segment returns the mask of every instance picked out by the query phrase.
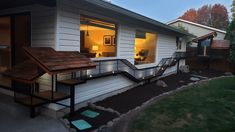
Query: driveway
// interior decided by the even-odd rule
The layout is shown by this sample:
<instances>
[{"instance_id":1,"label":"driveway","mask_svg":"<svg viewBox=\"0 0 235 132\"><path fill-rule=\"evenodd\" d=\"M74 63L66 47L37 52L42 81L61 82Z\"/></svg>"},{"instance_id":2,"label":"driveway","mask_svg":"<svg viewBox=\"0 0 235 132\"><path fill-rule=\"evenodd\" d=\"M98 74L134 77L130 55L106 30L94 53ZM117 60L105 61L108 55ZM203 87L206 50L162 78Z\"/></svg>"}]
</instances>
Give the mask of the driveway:
<instances>
[{"instance_id":1,"label":"driveway","mask_svg":"<svg viewBox=\"0 0 235 132\"><path fill-rule=\"evenodd\" d=\"M4 95L0 94L0 131L3 132L68 132L68 131L59 120L54 119L49 117L43 116L40 115L33 119L32 120L29 116L29 108L23 106L18 104L14 103L13 97L11 97Z\"/></svg>"}]
</instances>

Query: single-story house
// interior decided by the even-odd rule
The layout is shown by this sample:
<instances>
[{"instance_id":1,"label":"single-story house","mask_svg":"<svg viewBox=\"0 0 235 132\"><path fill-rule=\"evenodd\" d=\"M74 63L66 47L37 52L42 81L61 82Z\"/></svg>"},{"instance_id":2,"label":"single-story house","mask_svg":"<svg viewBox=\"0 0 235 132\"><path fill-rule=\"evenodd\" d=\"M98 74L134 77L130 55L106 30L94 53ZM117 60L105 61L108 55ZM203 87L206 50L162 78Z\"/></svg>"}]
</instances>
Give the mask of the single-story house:
<instances>
[{"instance_id":1,"label":"single-story house","mask_svg":"<svg viewBox=\"0 0 235 132\"><path fill-rule=\"evenodd\" d=\"M84 106L88 102L95 102L139 85L141 83L129 78L144 79L150 75L154 76L156 72L157 66L163 58L170 58L177 52L185 53L186 49L186 43L185 38L188 34L157 21L102 0L16 0L0 1L0 72L3 72L26 60L27 56L24 51L23 47L49 47L57 51L78 51L85 56L92 59L91 60L96 63L96 69L85 69L74 74L80 76L84 74L89 78L86 82L75 87L75 95L74 100L77 108ZM49 73L45 73L44 75L36 79L36 86L39 93L57 85ZM0 86L6 89L1 89L2 92L14 95L13 92L8 92L5 90L11 90L12 86L12 81L1 75L0 80ZM161 76L169 75L177 72L177 67L186 64L183 58L179 63L168 67ZM46 105L47 111L55 112L64 108L64 105L52 104ZM117 74L114 76L108 76L96 77L97 75L107 73L115 73L120 70L131 74L131 78L121 74ZM58 80L62 80L71 78L71 73L57 75ZM66 99L59 102L61 104L68 105L70 100ZM47 50L56 55L54 51L47 49ZM32 52L28 48L29 54ZM119 63L121 59L122 64Z\"/></svg>"}]
</instances>

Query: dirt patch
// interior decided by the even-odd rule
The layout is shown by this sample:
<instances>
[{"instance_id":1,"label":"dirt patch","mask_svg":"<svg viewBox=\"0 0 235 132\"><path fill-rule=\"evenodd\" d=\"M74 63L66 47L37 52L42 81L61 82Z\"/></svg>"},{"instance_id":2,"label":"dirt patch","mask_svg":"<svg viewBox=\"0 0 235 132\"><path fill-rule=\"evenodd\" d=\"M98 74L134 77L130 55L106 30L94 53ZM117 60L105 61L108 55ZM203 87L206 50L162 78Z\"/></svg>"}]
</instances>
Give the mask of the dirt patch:
<instances>
[{"instance_id":1,"label":"dirt patch","mask_svg":"<svg viewBox=\"0 0 235 132\"><path fill-rule=\"evenodd\" d=\"M142 105L145 102L156 96L157 96L163 93L171 91L177 88L192 82L190 79L191 75L189 74L181 74L177 75L173 75L160 79L167 83L168 87L164 88L156 85L156 82L152 82L149 84L148 84L134 88L125 92L108 98L102 101L96 103L96 105L101 106L107 108L111 108L117 111L122 114L125 113L126 113L130 110ZM182 81L183 79L183 83Z\"/></svg>"}]
</instances>

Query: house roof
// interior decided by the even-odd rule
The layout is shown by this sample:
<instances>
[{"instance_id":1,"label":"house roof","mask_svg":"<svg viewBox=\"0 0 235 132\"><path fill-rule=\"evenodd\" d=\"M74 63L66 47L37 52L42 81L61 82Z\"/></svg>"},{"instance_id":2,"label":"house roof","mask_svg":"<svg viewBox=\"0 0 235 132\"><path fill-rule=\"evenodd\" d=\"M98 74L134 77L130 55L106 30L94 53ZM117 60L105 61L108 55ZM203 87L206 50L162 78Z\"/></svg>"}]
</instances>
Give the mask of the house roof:
<instances>
[{"instance_id":1,"label":"house roof","mask_svg":"<svg viewBox=\"0 0 235 132\"><path fill-rule=\"evenodd\" d=\"M205 40L212 37L216 37L217 35L217 33L215 32L211 32L211 33L201 36L192 40L192 42L198 43L200 41Z\"/></svg>"},{"instance_id":2,"label":"house roof","mask_svg":"<svg viewBox=\"0 0 235 132\"><path fill-rule=\"evenodd\" d=\"M173 20L167 23L167 25L170 25L177 22L182 22L186 23L200 27L204 28L218 32L226 34L226 31L218 29L204 25L200 24L185 20L181 19L177 19Z\"/></svg>"},{"instance_id":3,"label":"house roof","mask_svg":"<svg viewBox=\"0 0 235 132\"><path fill-rule=\"evenodd\" d=\"M3 9L13 8L27 5L38 4L49 6L55 6L56 4L56 0L1 0L0 3L0 10Z\"/></svg>"},{"instance_id":4,"label":"house roof","mask_svg":"<svg viewBox=\"0 0 235 132\"><path fill-rule=\"evenodd\" d=\"M184 36L186 35L191 36L191 34L182 31L172 27L166 24L160 22L153 19L137 13L124 8L106 1L102 0L79 0L80 6L82 9L83 4L86 5L87 3L91 5L97 6L107 10L112 11L116 13L117 13L123 17L124 16L126 18L131 18L138 22L144 22L145 24L147 23L153 26L155 26L160 30L162 27L165 30L179 34ZM121 19L121 17L117 16L114 17ZM111 13L109 12L105 12L105 11L102 13ZM83 7L86 10L90 10L88 9ZM91 10L93 9L89 9ZM97 10L96 11L97 13Z\"/></svg>"},{"instance_id":5,"label":"house roof","mask_svg":"<svg viewBox=\"0 0 235 132\"><path fill-rule=\"evenodd\" d=\"M159 30L159 31L163 29L165 31L171 32L183 36L187 35L191 36L191 34L189 34L180 30L174 28L165 24L155 20L139 14L129 10L116 5L106 1L102 0L80 0L76 1L76 2L80 3L77 5L86 10L94 10L95 12L99 12L101 10L95 10L93 6L92 8L91 5L105 9L109 11L104 11L101 13L106 14L113 12L117 13L115 14L111 14L111 16L121 19L123 17L128 21L129 19L127 18L132 18L134 22L138 22L141 24L139 25L150 26L150 28L153 28L155 25L155 28ZM1 1L0 2L0 10L3 9L11 8L28 5L35 4L39 4L49 6L56 6L56 0L12 0L6 0L8 1L3 0ZM140 22L144 22L144 24L142 23ZM122 17L118 16L121 15Z\"/></svg>"},{"instance_id":6,"label":"house roof","mask_svg":"<svg viewBox=\"0 0 235 132\"><path fill-rule=\"evenodd\" d=\"M29 60L25 61L13 67L13 68L8 70L3 73L3 75L8 77L12 79L13 80L19 81L21 82L30 83L34 81L39 77L45 73L45 71L44 71L39 68L38 67L33 61Z\"/></svg>"},{"instance_id":7,"label":"house roof","mask_svg":"<svg viewBox=\"0 0 235 132\"><path fill-rule=\"evenodd\" d=\"M91 69L96 67L96 64L89 59L82 55L78 52L67 52L55 51L54 49L45 47L42 48L38 47L26 47L28 48L23 48L30 59L22 63L18 64L11 69L7 70L2 74L14 80L27 83L32 83L42 75L45 73L51 74L56 74L70 72L75 72L75 71Z\"/></svg>"},{"instance_id":8,"label":"house roof","mask_svg":"<svg viewBox=\"0 0 235 132\"><path fill-rule=\"evenodd\" d=\"M211 48L214 49L229 49L230 47L230 41L226 40L213 40L212 45L211 43ZM212 37L214 37L218 34L216 32L212 32L210 33L194 39L191 41L197 43L200 41L202 41L208 39Z\"/></svg>"}]
</instances>

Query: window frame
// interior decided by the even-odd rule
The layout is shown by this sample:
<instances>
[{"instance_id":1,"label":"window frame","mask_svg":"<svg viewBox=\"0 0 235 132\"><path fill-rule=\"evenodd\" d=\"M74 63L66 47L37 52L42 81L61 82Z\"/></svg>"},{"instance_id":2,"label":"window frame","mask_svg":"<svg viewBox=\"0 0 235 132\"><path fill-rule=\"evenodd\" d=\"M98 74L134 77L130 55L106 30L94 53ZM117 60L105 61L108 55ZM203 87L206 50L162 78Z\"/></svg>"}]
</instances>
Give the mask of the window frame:
<instances>
[{"instance_id":1,"label":"window frame","mask_svg":"<svg viewBox=\"0 0 235 132\"><path fill-rule=\"evenodd\" d=\"M152 31L145 29L141 28L137 28L135 31L136 34L138 32L136 31L145 32L147 34L148 33L156 35L156 41L155 46L156 44L155 51L155 55L154 62L143 64L133 64L139 68L143 68L150 67L154 66L157 62L157 58L158 54L157 56L158 46L158 33L154 31ZM135 48L136 43L135 42L136 36L135 34L134 42L134 58L135 56L136 55ZM135 58L134 59L134 63L135 62Z\"/></svg>"},{"instance_id":2,"label":"window frame","mask_svg":"<svg viewBox=\"0 0 235 132\"><path fill-rule=\"evenodd\" d=\"M80 15L80 19L79 21L81 26L81 17L89 18L90 19L94 19L96 20L105 22L110 23L115 25L115 42L116 40L115 45L115 56L111 57L93 57L89 59L96 60L103 60L112 59L116 59L118 56L118 30L119 26L118 23L110 20L104 19L106 18L95 17L91 15L81 14ZM81 32L80 26L79 29ZM80 52L81 50L81 46L80 47ZM81 45L81 41L80 44Z\"/></svg>"}]
</instances>

